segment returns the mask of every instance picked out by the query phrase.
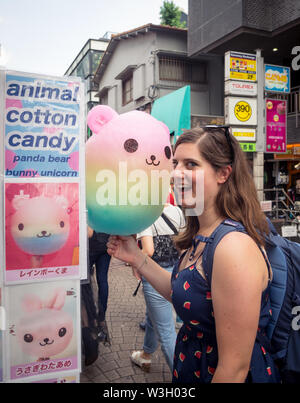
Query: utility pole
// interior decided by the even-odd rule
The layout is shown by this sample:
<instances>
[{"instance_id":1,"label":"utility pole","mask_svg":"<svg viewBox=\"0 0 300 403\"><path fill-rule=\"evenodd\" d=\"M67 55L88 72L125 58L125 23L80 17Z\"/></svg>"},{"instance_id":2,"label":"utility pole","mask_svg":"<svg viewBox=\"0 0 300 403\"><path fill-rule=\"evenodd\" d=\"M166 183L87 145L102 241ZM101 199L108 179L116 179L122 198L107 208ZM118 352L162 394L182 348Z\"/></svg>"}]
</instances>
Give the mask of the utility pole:
<instances>
[{"instance_id":1,"label":"utility pole","mask_svg":"<svg viewBox=\"0 0 300 403\"><path fill-rule=\"evenodd\" d=\"M264 187L264 162L265 140L265 110L264 83L265 79L264 74L264 59L259 48L256 50L257 70L257 127L256 148L256 152L253 157L253 174L258 196L259 201L264 201L264 195L263 191Z\"/></svg>"}]
</instances>

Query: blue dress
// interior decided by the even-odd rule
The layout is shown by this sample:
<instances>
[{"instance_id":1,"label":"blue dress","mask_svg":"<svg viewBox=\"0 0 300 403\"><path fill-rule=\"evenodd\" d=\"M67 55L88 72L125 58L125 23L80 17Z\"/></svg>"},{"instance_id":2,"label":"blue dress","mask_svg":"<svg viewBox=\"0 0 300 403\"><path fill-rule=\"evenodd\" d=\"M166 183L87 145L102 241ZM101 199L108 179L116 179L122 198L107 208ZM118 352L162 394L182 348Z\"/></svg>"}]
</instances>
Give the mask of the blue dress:
<instances>
[{"instance_id":1,"label":"blue dress","mask_svg":"<svg viewBox=\"0 0 300 403\"><path fill-rule=\"evenodd\" d=\"M207 281L198 271L195 267L197 263L191 265L180 271L178 271L180 263L184 255L182 255L180 261L175 265L172 275L172 302L177 313L184 323L179 332L177 338L174 357L173 378L173 382L188 383L211 383L218 361L218 356L215 323L211 293L211 288ZM256 340L252 355L250 370L246 381L258 383L272 383L279 382L278 371L271 356L267 353L263 346ZM269 285L262 293L260 319L258 331L263 332L267 325L271 314L269 294L270 280Z\"/></svg>"}]
</instances>

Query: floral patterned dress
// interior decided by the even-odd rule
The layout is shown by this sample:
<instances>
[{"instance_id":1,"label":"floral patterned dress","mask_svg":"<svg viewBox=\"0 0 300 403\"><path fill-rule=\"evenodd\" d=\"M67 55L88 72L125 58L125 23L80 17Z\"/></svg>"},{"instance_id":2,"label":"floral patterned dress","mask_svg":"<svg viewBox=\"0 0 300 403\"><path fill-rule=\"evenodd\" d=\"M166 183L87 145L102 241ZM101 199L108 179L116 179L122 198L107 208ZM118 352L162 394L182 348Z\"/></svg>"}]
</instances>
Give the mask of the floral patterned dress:
<instances>
[{"instance_id":1,"label":"floral patterned dress","mask_svg":"<svg viewBox=\"0 0 300 403\"><path fill-rule=\"evenodd\" d=\"M172 299L175 310L184 323L178 334L175 350L173 373L173 382L188 383L211 383L218 362L218 356L215 323L211 293L211 288L204 277L200 274L196 267L197 262L180 271L178 271L183 255L180 260L175 266L172 275ZM246 382L269 383L279 382L278 372L271 357L266 351L263 346L256 340L252 355L250 370ZM259 323L259 331L263 332L268 323L271 313L269 294L270 282L267 288L262 294L261 309Z\"/></svg>"}]
</instances>

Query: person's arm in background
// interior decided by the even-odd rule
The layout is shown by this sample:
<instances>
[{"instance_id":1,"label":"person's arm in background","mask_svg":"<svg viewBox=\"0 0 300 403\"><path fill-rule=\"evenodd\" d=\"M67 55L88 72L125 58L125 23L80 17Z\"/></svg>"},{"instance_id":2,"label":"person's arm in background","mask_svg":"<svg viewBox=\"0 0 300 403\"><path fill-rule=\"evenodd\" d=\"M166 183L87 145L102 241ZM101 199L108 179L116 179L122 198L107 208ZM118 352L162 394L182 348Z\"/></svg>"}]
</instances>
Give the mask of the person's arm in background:
<instances>
[{"instance_id":1,"label":"person's arm in background","mask_svg":"<svg viewBox=\"0 0 300 403\"><path fill-rule=\"evenodd\" d=\"M145 277L148 282L165 298L171 302L171 273L170 273L161 267L144 253L140 250L134 237L130 236L110 236L109 241L107 244L108 248L108 253L118 259L128 263L132 266L135 267L139 275Z\"/></svg>"},{"instance_id":2,"label":"person's arm in background","mask_svg":"<svg viewBox=\"0 0 300 403\"><path fill-rule=\"evenodd\" d=\"M91 227L87 226L88 239L89 237L90 239L93 235L94 231Z\"/></svg>"},{"instance_id":3,"label":"person's arm in background","mask_svg":"<svg viewBox=\"0 0 300 403\"><path fill-rule=\"evenodd\" d=\"M142 246L142 251L150 257L152 257L154 253L154 246L153 237L149 235L145 236L143 236L140 238Z\"/></svg>"},{"instance_id":4,"label":"person's arm in background","mask_svg":"<svg viewBox=\"0 0 300 403\"><path fill-rule=\"evenodd\" d=\"M141 240L142 252L150 257L152 257L152 256L154 252L154 248L153 237L150 235L146 235L139 238L140 242ZM133 266L132 269L134 277L135 277L140 280L141 278L137 271Z\"/></svg>"}]
</instances>

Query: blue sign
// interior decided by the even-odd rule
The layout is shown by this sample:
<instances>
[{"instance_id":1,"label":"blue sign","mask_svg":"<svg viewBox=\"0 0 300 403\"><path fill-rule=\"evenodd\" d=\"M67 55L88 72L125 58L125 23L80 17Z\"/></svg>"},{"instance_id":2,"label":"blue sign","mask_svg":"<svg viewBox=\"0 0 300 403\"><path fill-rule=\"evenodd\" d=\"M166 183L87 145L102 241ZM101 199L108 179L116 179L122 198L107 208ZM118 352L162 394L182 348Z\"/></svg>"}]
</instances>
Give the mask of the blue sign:
<instances>
[{"instance_id":1,"label":"blue sign","mask_svg":"<svg viewBox=\"0 0 300 403\"><path fill-rule=\"evenodd\" d=\"M288 67L271 65L265 64L265 90L269 92L290 93L290 68Z\"/></svg>"}]
</instances>

